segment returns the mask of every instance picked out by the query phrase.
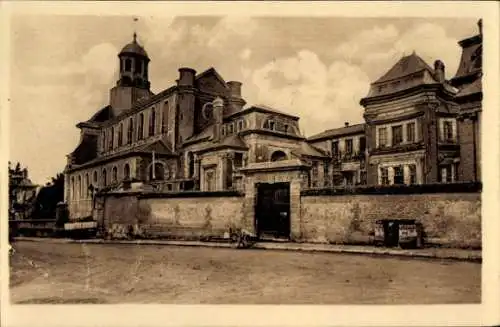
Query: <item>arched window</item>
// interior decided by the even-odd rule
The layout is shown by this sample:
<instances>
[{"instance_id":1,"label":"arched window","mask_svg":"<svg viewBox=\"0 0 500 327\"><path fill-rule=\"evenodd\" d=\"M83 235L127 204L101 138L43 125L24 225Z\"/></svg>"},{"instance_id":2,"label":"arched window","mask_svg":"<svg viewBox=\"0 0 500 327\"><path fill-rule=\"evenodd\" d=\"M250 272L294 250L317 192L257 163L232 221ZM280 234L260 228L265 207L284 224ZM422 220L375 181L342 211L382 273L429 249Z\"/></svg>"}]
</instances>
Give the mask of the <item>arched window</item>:
<instances>
[{"instance_id":1,"label":"arched window","mask_svg":"<svg viewBox=\"0 0 500 327\"><path fill-rule=\"evenodd\" d=\"M112 183L116 183L118 179L117 171L117 167L115 165L112 169Z\"/></svg>"},{"instance_id":2,"label":"arched window","mask_svg":"<svg viewBox=\"0 0 500 327\"><path fill-rule=\"evenodd\" d=\"M103 169L102 174L102 185L104 188L107 184L107 173L106 169Z\"/></svg>"},{"instance_id":3,"label":"arched window","mask_svg":"<svg viewBox=\"0 0 500 327\"><path fill-rule=\"evenodd\" d=\"M135 59L135 63L134 72L136 74L142 74L142 61L138 59Z\"/></svg>"},{"instance_id":4,"label":"arched window","mask_svg":"<svg viewBox=\"0 0 500 327\"><path fill-rule=\"evenodd\" d=\"M118 129L118 147L122 146L123 138L123 125L121 122Z\"/></svg>"},{"instance_id":5,"label":"arched window","mask_svg":"<svg viewBox=\"0 0 500 327\"><path fill-rule=\"evenodd\" d=\"M166 101L163 106L162 115L162 121L161 132L162 134L166 132L167 132L168 121L169 115L169 103L170 102Z\"/></svg>"},{"instance_id":6,"label":"arched window","mask_svg":"<svg viewBox=\"0 0 500 327\"><path fill-rule=\"evenodd\" d=\"M97 185L98 177L97 171L94 171L93 176L93 184Z\"/></svg>"},{"instance_id":7,"label":"arched window","mask_svg":"<svg viewBox=\"0 0 500 327\"><path fill-rule=\"evenodd\" d=\"M142 112L139 116L138 129L138 140L142 140L144 136L144 115Z\"/></svg>"},{"instance_id":8,"label":"arched window","mask_svg":"<svg viewBox=\"0 0 500 327\"><path fill-rule=\"evenodd\" d=\"M131 144L132 142L133 137L133 133L134 127L133 119L132 116L129 120L128 128L127 133L127 144Z\"/></svg>"},{"instance_id":9,"label":"arched window","mask_svg":"<svg viewBox=\"0 0 500 327\"><path fill-rule=\"evenodd\" d=\"M90 181L89 175L90 174L86 173L85 178L85 189L87 197L87 198L90 197L90 189L89 191Z\"/></svg>"},{"instance_id":10,"label":"arched window","mask_svg":"<svg viewBox=\"0 0 500 327\"><path fill-rule=\"evenodd\" d=\"M130 178L130 167L128 163L124 165L124 178L125 180L129 180Z\"/></svg>"},{"instance_id":11,"label":"arched window","mask_svg":"<svg viewBox=\"0 0 500 327\"><path fill-rule=\"evenodd\" d=\"M164 180L165 176L165 170L163 164L159 163L155 163L154 168L151 164L149 175L150 180ZM153 168L154 170L154 175L153 172Z\"/></svg>"},{"instance_id":12,"label":"arched window","mask_svg":"<svg viewBox=\"0 0 500 327\"><path fill-rule=\"evenodd\" d=\"M273 152L271 156L271 161L277 161L286 160L287 158L286 153L280 150Z\"/></svg>"},{"instance_id":13,"label":"arched window","mask_svg":"<svg viewBox=\"0 0 500 327\"><path fill-rule=\"evenodd\" d=\"M75 188L75 181L74 177L71 177L71 197L73 200L76 199Z\"/></svg>"},{"instance_id":14,"label":"arched window","mask_svg":"<svg viewBox=\"0 0 500 327\"><path fill-rule=\"evenodd\" d=\"M153 136L155 133L156 116L156 112L155 108L153 108L150 113L149 120L149 136Z\"/></svg>"}]
</instances>

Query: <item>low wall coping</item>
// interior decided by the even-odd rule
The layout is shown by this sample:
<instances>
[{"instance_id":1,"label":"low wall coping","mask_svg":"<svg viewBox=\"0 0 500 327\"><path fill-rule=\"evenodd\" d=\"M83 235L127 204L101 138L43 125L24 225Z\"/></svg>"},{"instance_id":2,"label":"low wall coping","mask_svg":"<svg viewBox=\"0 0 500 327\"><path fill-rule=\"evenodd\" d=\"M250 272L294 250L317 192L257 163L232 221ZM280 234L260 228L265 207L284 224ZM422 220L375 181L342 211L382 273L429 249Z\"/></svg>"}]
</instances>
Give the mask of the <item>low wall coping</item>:
<instances>
[{"instance_id":1,"label":"low wall coping","mask_svg":"<svg viewBox=\"0 0 500 327\"><path fill-rule=\"evenodd\" d=\"M441 183L439 184L423 184L413 185L367 186L360 186L349 188L335 188L307 189L301 191L301 196L328 196L351 195L388 195L421 194L444 193L481 193L482 189L482 183Z\"/></svg>"},{"instance_id":2,"label":"low wall coping","mask_svg":"<svg viewBox=\"0 0 500 327\"><path fill-rule=\"evenodd\" d=\"M243 197L245 193L238 191L214 191L210 192L202 191L182 191L178 192L144 192L138 195L138 198L189 198L210 197Z\"/></svg>"}]
</instances>

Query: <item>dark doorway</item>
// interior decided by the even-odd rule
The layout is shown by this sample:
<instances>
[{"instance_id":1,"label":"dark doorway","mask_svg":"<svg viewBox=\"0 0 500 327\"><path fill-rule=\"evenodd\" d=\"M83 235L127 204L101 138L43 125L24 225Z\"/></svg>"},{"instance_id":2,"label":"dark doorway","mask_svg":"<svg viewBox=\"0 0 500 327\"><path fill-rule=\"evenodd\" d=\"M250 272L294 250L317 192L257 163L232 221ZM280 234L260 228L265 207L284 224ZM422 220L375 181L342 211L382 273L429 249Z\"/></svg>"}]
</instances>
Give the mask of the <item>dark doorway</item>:
<instances>
[{"instance_id":1,"label":"dark doorway","mask_svg":"<svg viewBox=\"0 0 500 327\"><path fill-rule=\"evenodd\" d=\"M263 183L261 184L257 184L257 201L255 209L255 219L256 229L259 237L263 237L290 238L290 183L273 183L271 184Z\"/></svg>"}]
</instances>

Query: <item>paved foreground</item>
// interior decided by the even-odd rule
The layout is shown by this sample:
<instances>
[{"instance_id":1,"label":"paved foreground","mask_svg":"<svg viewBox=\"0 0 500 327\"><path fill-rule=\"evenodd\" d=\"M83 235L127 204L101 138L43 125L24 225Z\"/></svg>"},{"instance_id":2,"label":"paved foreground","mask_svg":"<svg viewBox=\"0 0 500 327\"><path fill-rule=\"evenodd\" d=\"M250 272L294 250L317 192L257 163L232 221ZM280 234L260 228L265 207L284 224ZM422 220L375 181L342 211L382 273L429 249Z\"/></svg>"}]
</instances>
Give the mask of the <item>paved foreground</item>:
<instances>
[{"instance_id":1,"label":"paved foreground","mask_svg":"<svg viewBox=\"0 0 500 327\"><path fill-rule=\"evenodd\" d=\"M163 303L190 304L202 303L217 304L395 304L480 303L481 263L409 258L377 257L330 253L312 253L214 248L147 245L101 244L72 244L33 242L16 242L17 251L11 258L11 302L16 303Z\"/></svg>"}]
</instances>

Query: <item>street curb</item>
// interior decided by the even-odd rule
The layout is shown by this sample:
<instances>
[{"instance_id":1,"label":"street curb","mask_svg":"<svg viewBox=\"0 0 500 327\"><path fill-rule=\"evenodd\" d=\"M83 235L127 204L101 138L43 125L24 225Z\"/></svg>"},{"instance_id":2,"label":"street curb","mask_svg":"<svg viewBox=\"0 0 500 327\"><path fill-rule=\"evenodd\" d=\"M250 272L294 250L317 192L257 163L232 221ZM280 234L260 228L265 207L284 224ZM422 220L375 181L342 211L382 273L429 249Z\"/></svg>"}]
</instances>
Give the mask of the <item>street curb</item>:
<instances>
[{"instance_id":1,"label":"street curb","mask_svg":"<svg viewBox=\"0 0 500 327\"><path fill-rule=\"evenodd\" d=\"M377 256L403 257L407 257L427 259L439 259L465 261L478 262L482 262L482 256L481 251L453 250L455 254L442 253L446 251L438 249L408 250L398 250L383 248L366 247L366 248L345 246L305 244L261 243L252 245L251 249L282 251L308 252L327 253L353 254ZM231 248L235 248L233 244L218 242L184 241L160 240L114 240L92 239L77 240L71 239L37 238L19 237L15 239L21 241L42 242L60 244L109 244L162 245L194 247Z\"/></svg>"}]
</instances>

